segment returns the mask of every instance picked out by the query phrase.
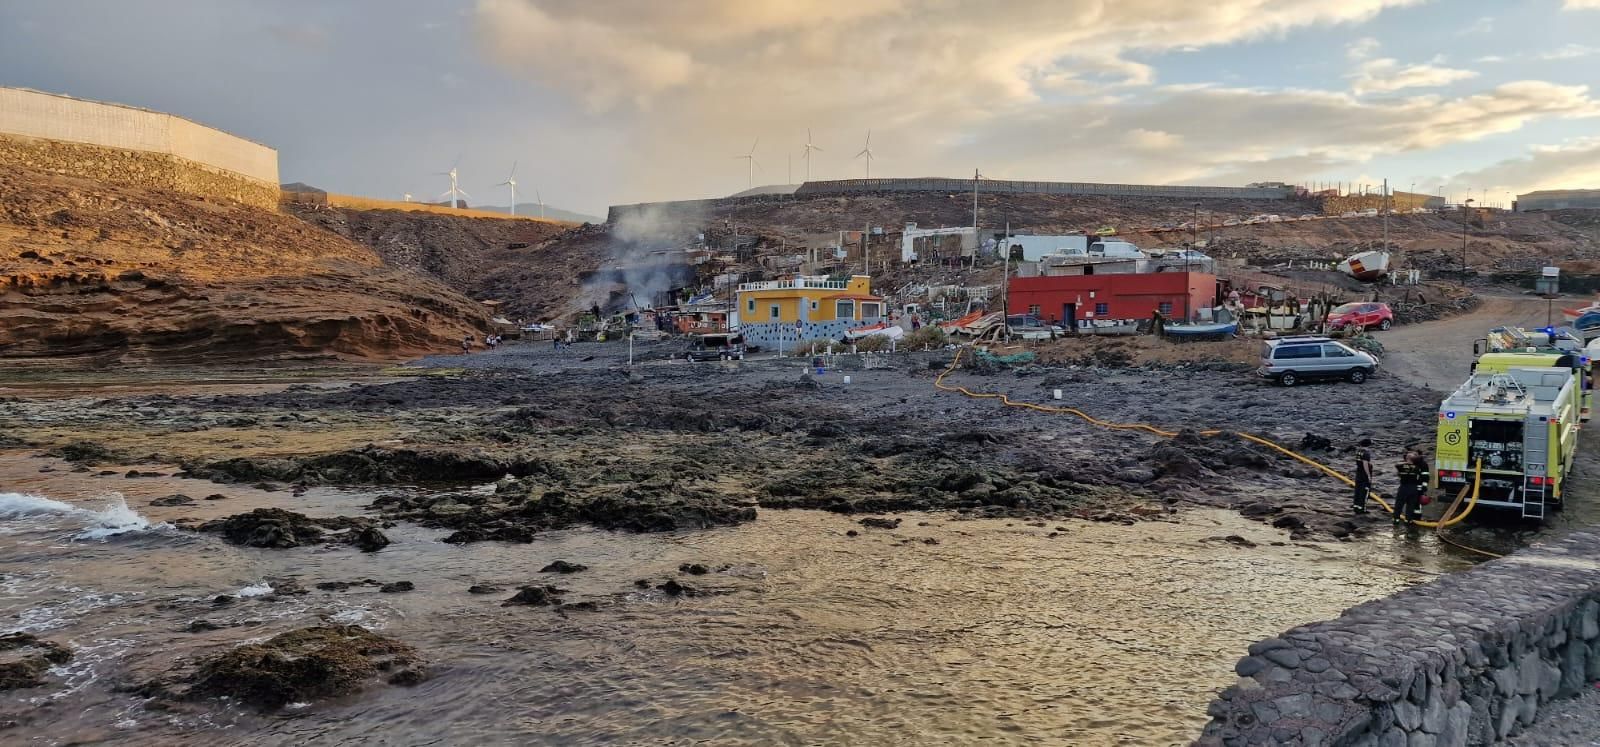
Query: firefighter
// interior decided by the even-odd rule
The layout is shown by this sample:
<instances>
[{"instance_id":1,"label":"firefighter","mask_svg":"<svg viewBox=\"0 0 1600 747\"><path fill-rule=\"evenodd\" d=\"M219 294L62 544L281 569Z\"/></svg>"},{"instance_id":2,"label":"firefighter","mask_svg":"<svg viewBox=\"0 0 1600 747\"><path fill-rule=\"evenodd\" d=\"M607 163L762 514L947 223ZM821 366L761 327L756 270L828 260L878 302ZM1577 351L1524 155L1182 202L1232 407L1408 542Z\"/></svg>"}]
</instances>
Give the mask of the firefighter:
<instances>
[{"instance_id":1,"label":"firefighter","mask_svg":"<svg viewBox=\"0 0 1600 747\"><path fill-rule=\"evenodd\" d=\"M1354 484L1352 498L1352 507L1355 514L1366 514L1366 503L1371 490L1373 471L1370 449L1372 442L1369 438L1363 438L1358 442L1355 457Z\"/></svg>"},{"instance_id":2,"label":"firefighter","mask_svg":"<svg viewBox=\"0 0 1600 747\"><path fill-rule=\"evenodd\" d=\"M1429 477L1427 465L1420 453L1409 449L1403 461L1396 466L1399 482L1395 498L1394 519L1395 523L1414 521L1421 518L1420 506L1424 489Z\"/></svg>"}]
</instances>

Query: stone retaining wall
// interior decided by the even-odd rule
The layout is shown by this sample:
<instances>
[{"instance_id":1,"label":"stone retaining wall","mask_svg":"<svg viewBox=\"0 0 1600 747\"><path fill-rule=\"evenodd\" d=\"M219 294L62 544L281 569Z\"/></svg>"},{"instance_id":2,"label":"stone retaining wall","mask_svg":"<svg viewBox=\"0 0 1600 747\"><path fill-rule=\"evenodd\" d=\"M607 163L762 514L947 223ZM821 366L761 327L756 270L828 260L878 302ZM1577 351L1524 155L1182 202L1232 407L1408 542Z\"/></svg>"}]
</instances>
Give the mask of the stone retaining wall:
<instances>
[{"instance_id":1,"label":"stone retaining wall","mask_svg":"<svg viewBox=\"0 0 1600 747\"><path fill-rule=\"evenodd\" d=\"M1207 710L1212 719L1194 744L1200 747L1247 745L1324 745L1328 747L1440 747L1493 744L1531 724L1549 701L1570 697L1600 678L1600 532L1578 532L1349 610L1337 619L1305 625L1252 645L1235 668L1241 679L1221 692Z\"/></svg>"},{"instance_id":2,"label":"stone retaining wall","mask_svg":"<svg viewBox=\"0 0 1600 747\"><path fill-rule=\"evenodd\" d=\"M45 171L124 185L168 189L199 195L227 199L273 211L279 210L279 187L275 184L267 184L215 169L168 154L120 149L84 144L0 134L0 165L18 165Z\"/></svg>"},{"instance_id":3,"label":"stone retaining wall","mask_svg":"<svg viewBox=\"0 0 1600 747\"><path fill-rule=\"evenodd\" d=\"M278 156L273 148L167 113L21 88L0 87L0 164L18 164L52 172L123 184L157 187L234 200L270 210L278 209Z\"/></svg>"}]
</instances>

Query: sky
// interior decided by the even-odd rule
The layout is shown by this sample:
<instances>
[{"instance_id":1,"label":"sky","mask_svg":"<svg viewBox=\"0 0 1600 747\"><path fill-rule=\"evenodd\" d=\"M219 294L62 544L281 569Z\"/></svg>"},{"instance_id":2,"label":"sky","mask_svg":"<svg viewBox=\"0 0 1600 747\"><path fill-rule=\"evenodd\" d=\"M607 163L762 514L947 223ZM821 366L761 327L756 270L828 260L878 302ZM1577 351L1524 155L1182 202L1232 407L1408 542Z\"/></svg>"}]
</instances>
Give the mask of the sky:
<instances>
[{"instance_id":1,"label":"sky","mask_svg":"<svg viewBox=\"0 0 1600 747\"><path fill-rule=\"evenodd\" d=\"M277 147L282 179L365 196L434 198L449 186L441 172L456 164L472 204L507 204L504 182L515 162L520 199L601 215L609 204L724 196L750 186L746 155L754 149L756 185L804 181L809 130L811 179L860 178L868 173L861 151L871 130L871 176L987 178L1233 186L1255 181L1379 183L1495 204L1532 189L1600 187L1600 0L602 0L0 0L0 83L172 112Z\"/></svg>"}]
</instances>

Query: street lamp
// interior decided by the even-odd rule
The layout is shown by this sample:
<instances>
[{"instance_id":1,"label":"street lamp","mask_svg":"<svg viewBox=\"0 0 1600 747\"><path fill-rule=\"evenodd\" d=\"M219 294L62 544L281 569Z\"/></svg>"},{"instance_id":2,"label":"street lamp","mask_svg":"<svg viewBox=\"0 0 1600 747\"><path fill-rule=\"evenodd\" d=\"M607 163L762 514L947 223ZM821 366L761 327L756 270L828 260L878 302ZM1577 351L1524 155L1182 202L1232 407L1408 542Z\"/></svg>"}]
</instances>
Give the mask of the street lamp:
<instances>
[{"instance_id":1,"label":"street lamp","mask_svg":"<svg viewBox=\"0 0 1600 747\"><path fill-rule=\"evenodd\" d=\"M1463 204L1462 235L1462 270L1465 275L1467 268L1467 230L1470 213L1470 207L1474 200L1468 197Z\"/></svg>"}]
</instances>

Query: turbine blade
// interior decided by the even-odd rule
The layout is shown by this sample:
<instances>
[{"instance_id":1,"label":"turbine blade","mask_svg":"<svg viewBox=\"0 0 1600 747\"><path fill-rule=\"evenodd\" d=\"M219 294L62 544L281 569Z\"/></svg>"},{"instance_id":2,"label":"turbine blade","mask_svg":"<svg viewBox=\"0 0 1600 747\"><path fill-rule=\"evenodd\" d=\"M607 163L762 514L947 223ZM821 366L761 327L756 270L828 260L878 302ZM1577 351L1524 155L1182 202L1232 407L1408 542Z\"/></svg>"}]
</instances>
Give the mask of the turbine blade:
<instances>
[{"instance_id":1,"label":"turbine blade","mask_svg":"<svg viewBox=\"0 0 1600 747\"><path fill-rule=\"evenodd\" d=\"M752 156L759 142L759 135L754 140L750 152Z\"/></svg>"},{"instance_id":2,"label":"turbine blade","mask_svg":"<svg viewBox=\"0 0 1600 747\"><path fill-rule=\"evenodd\" d=\"M866 143L869 147L870 146L871 130L869 129L867 133L866 139Z\"/></svg>"},{"instance_id":3,"label":"turbine blade","mask_svg":"<svg viewBox=\"0 0 1600 747\"><path fill-rule=\"evenodd\" d=\"M518 161L514 160L513 165L510 172L510 178L514 178L515 173L517 166L517 162Z\"/></svg>"}]
</instances>

